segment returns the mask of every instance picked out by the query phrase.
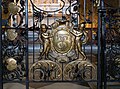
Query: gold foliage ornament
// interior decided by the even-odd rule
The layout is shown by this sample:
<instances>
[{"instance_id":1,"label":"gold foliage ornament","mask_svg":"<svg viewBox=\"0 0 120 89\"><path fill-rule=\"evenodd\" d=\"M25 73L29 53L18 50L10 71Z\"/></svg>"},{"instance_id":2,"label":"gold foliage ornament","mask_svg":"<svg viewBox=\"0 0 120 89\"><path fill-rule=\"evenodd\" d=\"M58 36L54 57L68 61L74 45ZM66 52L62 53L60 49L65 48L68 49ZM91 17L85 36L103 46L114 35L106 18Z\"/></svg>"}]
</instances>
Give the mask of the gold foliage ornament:
<instances>
[{"instance_id":1,"label":"gold foliage ornament","mask_svg":"<svg viewBox=\"0 0 120 89\"><path fill-rule=\"evenodd\" d=\"M9 39L11 41L15 40L17 38L18 34L19 33L15 32L17 30L13 29L8 29L7 32L7 39Z\"/></svg>"},{"instance_id":2,"label":"gold foliage ornament","mask_svg":"<svg viewBox=\"0 0 120 89\"><path fill-rule=\"evenodd\" d=\"M9 58L7 59L6 60L6 64L7 62L6 68L10 71L12 71L16 69L17 67L17 61L13 58Z\"/></svg>"},{"instance_id":3,"label":"gold foliage ornament","mask_svg":"<svg viewBox=\"0 0 120 89\"><path fill-rule=\"evenodd\" d=\"M73 61L69 63L64 67L64 72L63 70L65 80L70 80L73 79L71 80L78 78L79 74L81 77L81 78L85 80L96 79L96 68L93 64L88 61L80 60L77 60Z\"/></svg>"},{"instance_id":4,"label":"gold foliage ornament","mask_svg":"<svg viewBox=\"0 0 120 89\"><path fill-rule=\"evenodd\" d=\"M41 60L37 62L35 62L30 68L30 72L29 70L30 74L29 72L30 76L31 79L34 74L34 81L45 80L43 79L50 78L48 79L53 80L60 79L62 75L62 70L59 64L55 62L48 60ZM34 73L33 71L34 69Z\"/></svg>"},{"instance_id":5,"label":"gold foliage ornament","mask_svg":"<svg viewBox=\"0 0 120 89\"><path fill-rule=\"evenodd\" d=\"M14 15L18 13L19 9L20 9L18 5L17 5L13 2L12 2L8 4L8 9L10 13Z\"/></svg>"}]
</instances>

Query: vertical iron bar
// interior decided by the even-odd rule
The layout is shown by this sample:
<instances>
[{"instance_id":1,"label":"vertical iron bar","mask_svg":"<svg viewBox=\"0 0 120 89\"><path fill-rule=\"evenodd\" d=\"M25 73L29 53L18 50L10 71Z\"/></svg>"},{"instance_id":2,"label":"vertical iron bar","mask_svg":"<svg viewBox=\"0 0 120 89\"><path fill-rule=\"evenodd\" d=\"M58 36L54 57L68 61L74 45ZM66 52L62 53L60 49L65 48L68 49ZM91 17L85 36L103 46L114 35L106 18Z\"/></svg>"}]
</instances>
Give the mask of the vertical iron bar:
<instances>
[{"instance_id":1,"label":"vertical iron bar","mask_svg":"<svg viewBox=\"0 0 120 89\"><path fill-rule=\"evenodd\" d=\"M70 0L69 4L70 2L70 12L71 12L71 6L72 6L71 3L72 3L71 0ZM72 17L71 13L70 14L70 22L72 22Z\"/></svg>"},{"instance_id":2,"label":"vertical iron bar","mask_svg":"<svg viewBox=\"0 0 120 89\"><path fill-rule=\"evenodd\" d=\"M40 29L39 31L39 35L42 36L41 28L42 20L42 16L40 16L40 21L39 25ZM40 44L40 54L41 54L43 46ZM41 15L45 15L41 12L40 10ZM41 55L38 56L41 58ZM34 17L34 16L33 15L33 17ZM39 58L39 60L40 60L40 59Z\"/></svg>"},{"instance_id":3,"label":"vertical iron bar","mask_svg":"<svg viewBox=\"0 0 120 89\"><path fill-rule=\"evenodd\" d=\"M106 29L105 24L105 12L106 14L104 6L104 0L101 0L101 11L102 9L101 15L101 19L102 19L101 23L102 27L101 32L101 39L102 37L101 42L101 48L102 56L101 54L102 58L101 61L102 59L102 64L101 69L103 69L102 78L103 82L104 86L103 84L104 88L105 89L106 89L107 86L106 85L107 81L106 83L107 79L106 81L106 64L107 66L105 54L106 47L106 43L105 40L106 42L105 37L106 39L105 33Z\"/></svg>"},{"instance_id":4,"label":"vertical iron bar","mask_svg":"<svg viewBox=\"0 0 120 89\"><path fill-rule=\"evenodd\" d=\"M56 13L54 11L54 21L55 23L57 16L56 18ZM57 77L57 73L55 69L55 74L54 72L55 75L55 79ZM56 60L55 61L56 63Z\"/></svg>"},{"instance_id":5,"label":"vertical iron bar","mask_svg":"<svg viewBox=\"0 0 120 89\"><path fill-rule=\"evenodd\" d=\"M98 45L98 49L97 62L98 63L97 66L97 81L98 79L97 84L97 89L101 89L102 86L101 81L101 58L100 60L101 54L101 33L100 35L101 31L101 13L99 11L100 7L98 7L98 33L97 31L98 39L98 43L97 41Z\"/></svg>"},{"instance_id":6,"label":"vertical iron bar","mask_svg":"<svg viewBox=\"0 0 120 89\"><path fill-rule=\"evenodd\" d=\"M79 8L77 11L77 31L79 28L79 21L78 23L79 19L79 10L78 12ZM79 5L79 1L77 0L77 4Z\"/></svg>"},{"instance_id":7,"label":"vertical iron bar","mask_svg":"<svg viewBox=\"0 0 120 89\"><path fill-rule=\"evenodd\" d=\"M33 55L32 53L33 57L33 65L35 61L34 58L34 35L35 23L36 25L34 18L34 9L35 9L33 5L32 4L33 12L33 44L32 42L33 48ZM33 80L35 76L34 75L34 67L33 70ZM40 17L40 19L41 19L41 18Z\"/></svg>"},{"instance_id":8,"label":"vertical iron bar","mask_svg":"<svg viewBox=\"0 0 120 89\"><path fill-rule=\"evenodd\" d=\"M101 0L98 15L99 13L98 25L99 29L98 27L98 38L99 42L98 40L99 43L98 48L99 48L99 45L101 45L101 49L100 47L101 51L100 52L99 49L98 50L99 52L98 55L98 62L99 60L98 65L98 71L100 71L100 73L98 75L98 80L101 80L97 82L99 83L98 84L99 86L97 87L101 87L99 88L104 89L102 88L106 89L106 82L107 84L106 79L106 62L105 53L106 47L105 49L106 44L105 39L105 33L106 29L105 24L105 12L106 14L104 6L104 0ZM99 75L100 74L102 75Z\"/></svg>"},{"instance_id":9,"label":"vertical iron bar","mask_svg":"<svg viewBox=\"0 0 120 89\"><path fill-rule=\"evenodd\" d=\"M93 50L93 40L92 35L93 35L92 31L94 30L93 27L93 17L94 19L93 12L93 2L92 4L91 11L92 9L91 18L91 23L92 21L91 26L91 54L90 57L91 55L90 61L92 64L93 60L92 56ZM91 74L91 80L92 78L92 73ZM92 68L91 67L91 72L92 72Z\"/></svg>"},{"instance_id":10,"label":"vertical iron bar","mask_svg":"<svg viewBox=\"0 0 120 89\"><path fill-rule=\"evenodd\" d=\"M46 21L47 19L47 25L49 25L49 18L48 15ZM47 15L49 14L48 12Z\"/></svg>"},{"instance_id":11,"label":"vertical iron bar","mask_svg":"<svg viewBox=\"0 0 120 89\"><path fill-rule=\"evenodd\" d=\"M62 63L62 81L64 81L64 76L63 72L64 68L63 70L64 66L63 61Z\"/></svg>"},{"instance_id":12,"label":"vertical iron bar","mask_svg":"<svg viewBox=\"0 0 120 89\"><path fill-rule=\"evenodd\" d=\"M84 0L84 20L86 23L86 0Z\"/></svg>"},{"instance_id":13,"label":"vertical iron bar","mask_svg":"<svg viewBox=\"0 0 120 89\"><path fill-rule=\"evenodd\" d=\"M0 0L0 89L3 89L3 75L2 70L3 72L2 62L3 64L2 59L2 0Z\"/></svg>"},{"instance_id":14,"label":"vertical iron bar","mask_svg":"<svg viewBox=\"0 0 120 89\"><path fill-rule=\"evenodd\" d=\"M86 7L87 3L86 5L86 0L84 0L84 13L83 11L84 15L84 22L86 22ZM84 52L85 50L85 43L83 46Z\"/></svg>"},{"instance_id":15,"label":"vertical iron bar","mask_svg":"<svg viewBox=\"0 0 120 89\"><path fill-rule=\"evenodd\" d=\"M34 9L35 9L33 5L33 43L32 41L33 49L33 55L32 53L33 57L33 65L35 61L35 52L34 45L35 47L34 42L34 41L35 33L34 35L35 30L34 32L35 28L35 23L36 25L34 18L35 20L34 15ZM35 78L34 73L34 67L33 70L33 80Z\"/></svg>"},{"instance_id":16,"label":"vertical iron bar","mask_svg":"<svg viewBox=\"0 0 120 89\"><path fill-rule=\"evenodd\" d=\"M29 67L28 54L29 54L28 51L28 0L26 0L25 3L25 19L26 29L25 27L26 31L27 40L26 43L26 50L25 57L26 71L26 89L29 89Z\"/></svg>"}]
</instances>

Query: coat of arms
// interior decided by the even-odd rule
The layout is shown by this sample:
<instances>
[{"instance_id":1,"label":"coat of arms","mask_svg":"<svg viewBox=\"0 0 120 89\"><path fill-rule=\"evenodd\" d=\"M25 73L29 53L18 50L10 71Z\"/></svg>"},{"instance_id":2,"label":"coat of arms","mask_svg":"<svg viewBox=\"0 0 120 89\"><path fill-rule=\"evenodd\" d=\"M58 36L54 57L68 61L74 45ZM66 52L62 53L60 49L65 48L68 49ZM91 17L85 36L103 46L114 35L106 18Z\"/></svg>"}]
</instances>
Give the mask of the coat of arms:
<instances>
[{"instance_id":1,"label":"coat of arms","mask_svg":"<svg viewBox=\"0 0 120 89\"><path fill-rule=\"evenodd\" d=\"M90 62L86 61L87 59L85 54L82 50L82 44L87 42L87 34L84 30L84 24L81 25L81 29L75 29L73 24L69 21L57 20L59 21L57 21L50 25L51 29L46 25L44 24L41 25L41 35L40 33L39 38L42 42L43 46L42 52L40 53L40 57L38 62L34 63L31 67L30 71L35 70L36 68L36 72L39 68L40 70L39 72L41 77L35 79L43 80L47 78L51 79L51 80L64 78L65 80L72 79L72 80L78 78L78 76L80 76L84 78L82 79L89 79L90 77L90 73L88 73L91 68L92 68L94 72L95 68ZM82 74L86 75L83 77ZM83 70L85 70L86 68L86 71L82 71ZM64 70L63 68L64 66ZM49 74L48 72L49 70ZM81 74L80 72L81 71Z\"/></svg>"}]
</instances>

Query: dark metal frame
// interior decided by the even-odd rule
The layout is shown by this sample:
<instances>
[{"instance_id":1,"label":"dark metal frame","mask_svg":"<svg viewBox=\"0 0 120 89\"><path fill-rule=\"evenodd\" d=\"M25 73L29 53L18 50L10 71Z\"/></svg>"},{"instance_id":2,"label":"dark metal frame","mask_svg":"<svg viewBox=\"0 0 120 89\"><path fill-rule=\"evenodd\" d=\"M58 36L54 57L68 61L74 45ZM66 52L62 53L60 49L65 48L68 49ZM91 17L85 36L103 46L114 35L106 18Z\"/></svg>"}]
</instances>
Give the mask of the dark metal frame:
<instances>
[{"instance_id":1,"label":"dark metal frame","mask_svg":"<svg viewBox=\"0 0 120 89\"><path fill-rule=\"evenodd\" d=\"M98 11L98 71L101 71L97 73L101 73L99 74L98 75L98 89L102 89L103 85L103 81L104 83L104 89L106 89L106 83L105 78L104 80L105 76L105 67L106 66L105 59L106 61L104 53L105 51L105 29L106 31L105 27L105 23L104 18L105 20L105 12L106 14L104 6L104 0L101 0L100 5ZM104 63L105 65L104 67ZM104 77L103 76L104 74Z\"/></svg>"},{"instance_id":2,"label":"dark metal frame","mask_svg":"<svg viewBox=\"0 0 120 89\"><path fill-rule=\"evenodd\" d=\"M113 58L115 57L116 59L118 54L119 56L120 52L116 51L116 50L120 50L119 49L119 45L120 47L119 42L116 42L119 38L119 32L117 31L116 35L118 38L118 39L113 38L115 37L114 31L116 30L118 30L120 29L116 29L111 25L113 24L117 24L115 19L116 17L115 15L111 16L110 13L113 14L120 10L120 8L118 8L108 7L104 5L104 0L101 0L101 4L98 10L98 37L98 53L99 51L98 56L98 70L101 72L97 72L102 74L98 74L98 82L99 80L98 86L99 84L98 88L101 89L107 89L109 85L108 86L109 82L119 83L120 81L120 75L119 77L120 72L120 68L118 67L117 67L118 69L117 68L118 77L113 79L110 78L110 76L112 77L110 73L111 72L113 71L111 70L117 70L115 69L109 69L109 66L119 66L120 65L119 62L120 58L118 56L118 61L115 61L119 63L117 64L110 64L110 61L113 62L112 60L116 60ZM118 47L118 49L116 46L114 49L111 47L114 47L116 44ZM113 49L114 50L117 52L116 53L112 53ZM113 18L113 23L111 23L111 21ZM106 29L106 24L108 24L108 26ZM119 14L120 13L116 14L119 15ZM108 19L109 21L109 22L107 21ZM112 56L113 54L114 56L114 57ZM110 29L110 33L109 31ZM114 11L111 11L112 10ZM109 12L110 11L112 12ZM119 16L118 17L119 19Z\"/></svg>"},{"instance_id":3,"label":"dark metal frame","mask_svg":"<svg viewBox=\"0 0 120 89\"><path fill-rule=\"evenodd\" d=\"M26 55L25 59L26 67L26 89L29 89L29 64L28 53L29 55L28 48L28 0L25 0L25 19L26 29L25 27L27 39L26 44Z\"/></svg>"},{"instance_id":4,"label":"dark metal frame","mask_svg":"<svg viewBox=\"0 0 120 89\"><path fill-rule=\"evenodd\" d=\"M2 27L2 9L1 4L2 6L2 0L0 2L0 41L1 39L0 44L0 49L2 49L2 41L1 43L2 39L2 29L1 31ZM3 89L3 83L2 80L3 82L2 75L3 77L2 68L3 70L2 66L3 68L2 63L4 61L0 60L0 89ZM2 52L0 50L0 59L2 59Z\"/></svg>"}]
</instances>

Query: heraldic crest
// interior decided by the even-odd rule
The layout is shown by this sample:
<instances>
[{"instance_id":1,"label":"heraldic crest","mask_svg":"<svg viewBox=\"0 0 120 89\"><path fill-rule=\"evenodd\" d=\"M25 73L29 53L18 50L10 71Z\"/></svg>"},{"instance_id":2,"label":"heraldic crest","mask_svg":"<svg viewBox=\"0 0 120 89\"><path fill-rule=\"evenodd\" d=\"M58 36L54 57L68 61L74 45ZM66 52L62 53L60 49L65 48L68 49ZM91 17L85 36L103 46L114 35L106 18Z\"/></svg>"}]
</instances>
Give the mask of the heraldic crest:
<instances>
[{"instance_id":1,"label":"heraldic crest","mask_svg":"<svg viewBox=\"0 0 120 89\"><path fill-rule=\"evenodd\" d=\"M79 71L85 69L82 67L88 67L88 69L93 68L94 71L95 69L95 67L89 62L88 62L85 54L82 50L82 44L84 44L87 42L88 36L87 38L87 34L84 30L85 26L85 24L81 24L79 28L79 29L74 26L70 21L64 20L58 20L52 24L49 26L48 26L45 24L41 24L41 33L39 34L39 38L42 44L43 48L41 53L40 54L39 61L33 64L31 67L30 71L32 71L34 69L40 69L41 73L40 74L39 80L45 80L47 77L51 79L52 80L57 79L61 79L62 77L66 80L67 79L77 79L78 76L75 75L80 75ZM87 77L82 78L84 79L89 79L90 75L88 74L86 74ZM43 72L47 71L45 70L49 70L49 74ZM77 72L75 71L76 67L78 69ZM87 73L86 70L84 74ZM64 67L64 69L62 68L60 67ZM56 74L58 75L53 75ZM82 71L81 73L83 73ZM56 70L58 71L55 71Z\"/></svg>"}]
</instances>

